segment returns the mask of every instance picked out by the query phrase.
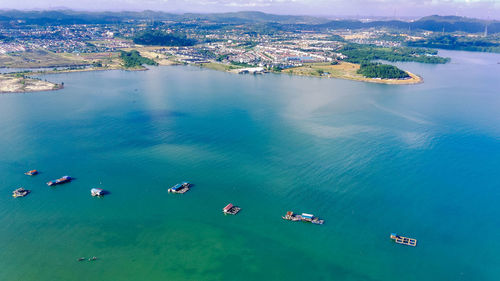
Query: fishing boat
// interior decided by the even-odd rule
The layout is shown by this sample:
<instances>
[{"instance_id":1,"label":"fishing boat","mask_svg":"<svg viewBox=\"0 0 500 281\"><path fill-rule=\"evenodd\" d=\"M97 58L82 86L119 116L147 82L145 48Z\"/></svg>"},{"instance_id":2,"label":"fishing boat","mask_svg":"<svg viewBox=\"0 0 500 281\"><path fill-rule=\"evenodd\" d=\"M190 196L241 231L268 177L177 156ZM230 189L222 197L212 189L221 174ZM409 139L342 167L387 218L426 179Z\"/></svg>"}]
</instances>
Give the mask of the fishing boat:
<instances>
[{"instance_id":1,"label":"fishing boat","mask_svg":"<svg viewBox=\"0 0 500 281\"><path fill-rule=\"evenodd\" d=\"M413 238L404 237L396 234L395 233L391 233L390 236L390 238L394 240L396 243L410 246L415 247L417 244L417 240Z\"/></svg>"},{"instance_id":2,"label":"fishing boat","mask_svg":"<svg viewBox=\"0 0 500 281\"><path fill-rule=\"evenodd\" d=\"M103 189L99 188L92 188L91 191L91 195L95 197L100 197L104 195L105 193Z\"/></svg>"},{"instance_id":3,"label":"fishing boat","mask_svg":"<svg viewBox=\"0 0 500 281\"><path fill-rule=\"evenodd\" d=\"M240 207L236 206L235 206L231 203L230 203L223 208L223 213L225 214L229 214L234 215L238 213L241 209Z\"/></svg>"},{"instance_id":4,"label":"fishing boat","mask_svg":"<svg viewBox=\"0 0 500 281\"><path fill-rule=\"evenodd\" d=\"M189 182L182 182L182 183L174 185L174 186L168 189L168 192L171 193L179 193L181 194L186 192L190 189L191 185Z\"/></svg>"},{"instance_id":5,"label":"fishing boat","mask_svg":"<svg viewBox=\"0 0 500 281\"><path fill-rule=\"evenodd\" d=\"M50 186L61 184L63 184L71 181L73 179L69 176L64 176L58 179L47 182L47 185Z\"/></svg>"},{"instance_id":6,"label":"fishing boat","mask_svg":"<svg viewBox=\"0 0 500 281\"><path fill-rule=\"evenodd\" d=\"M38 171L36 170L30 170L30 171L23 173L26 175L32 176L38 174Z\"/></svg>"},{"instance_id":7,"label":"fishing boat","mask_svg":"<svg viewBox=\"0 0 500 281\"><path fill-rule=\"evenodd\" d=\"M13 191L13 195L12 196L16 198L17 197L23 197L30 193L30 191L25 189L22 187L19 188Z\"/></svg>"},{"instance_id":8,"label":"fishing boat","mask_svg":"<svg viewBox=\"0 0 500 281\"><path fill-rule=\"evenodd\" d=\"M311 223L320 225L324 223L324 220L318 218L313 215L314 214L303 213L300 215L295 213L291 211L288 211L285 216L281 216L284 220L297 221L309 222Z\"/></svg>"}]
</instances>

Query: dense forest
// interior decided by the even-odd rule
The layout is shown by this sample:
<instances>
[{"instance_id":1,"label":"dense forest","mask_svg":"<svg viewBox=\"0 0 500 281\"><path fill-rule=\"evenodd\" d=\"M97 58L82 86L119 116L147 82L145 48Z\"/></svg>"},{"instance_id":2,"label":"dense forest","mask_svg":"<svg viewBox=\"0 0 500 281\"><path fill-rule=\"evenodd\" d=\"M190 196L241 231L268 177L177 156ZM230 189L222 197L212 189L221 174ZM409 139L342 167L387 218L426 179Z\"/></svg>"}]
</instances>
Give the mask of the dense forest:
<instances>
[{"instance_id":1,"label":"dense forest","mask_svg":"<svg viewBox=\"0 0 500 281\"><path fill-rule=\"evenodd\" d=\"M159 65L153 60L148 58L142 57L138 51L137 50L133 50L129 52L124 51L120 51L120 57L123 61L125 69L126 68L132 68L142 66L143 64L150 65Z\"/></svg>"},{"instance_id":2,"label":"dense forest","mask_svg":"<svg viewBox=\"0 0 500 281\"><path fill-rule=\"evenodd\" d=\"M472 51L491 52L495 52L500 53L500 42L499 38L484 37L480 38L474 37L446 35L441 35L420 40L412 41L407 42L407 45L413 47L438 48L442 49L461 50Z\"/></svg>"},{"instance_id":3,"label":"dense forest","mask_svg":"<svg viewBox=\"0 0 500 281\"><path fill-rule=\"evenodd\" d=\"M415 62L437 64L449 62L449 58L445 58L437 56L437 50L432 50L417 48L385 48L369 45L351 44L347 44L339 51L348 57L346 61L354 63L365 63L374 60L384 60L392 62Z\"/></svg>"},{"instance_id":4,"label":"dense forest","mask_svg":"<svg viewBox=\"0 0 500 281\"><path fill-rule=\"evenodd\" d=\"M168 33L158 30L147 30L137 34L132 38L134 43L144 45L167 46L192 46L196 44L196 40L187 38L184 35Z\"/></svg>"},{"instance_id":5,"label":"dense forest","mask_svg":"<svg viewBox=\"0 0 500 281\"><path fill-rule=\"evenodd\" d=\"M402 79L410 77L406 72L394 66L377 63L363 63L357 73L369 78L393 79Z\"/></svg>"}]
</instances>

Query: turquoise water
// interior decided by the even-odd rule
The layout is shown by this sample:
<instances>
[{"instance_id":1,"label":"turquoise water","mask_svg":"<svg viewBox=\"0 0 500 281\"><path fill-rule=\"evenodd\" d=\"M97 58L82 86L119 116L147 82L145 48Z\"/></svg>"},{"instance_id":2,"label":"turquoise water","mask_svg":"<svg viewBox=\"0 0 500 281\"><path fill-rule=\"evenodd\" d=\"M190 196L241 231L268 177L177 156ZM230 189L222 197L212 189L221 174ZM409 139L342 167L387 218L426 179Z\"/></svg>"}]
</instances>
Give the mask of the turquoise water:
<instances>
[{"instance_id":1,"label":"turquoise water","mask_svg":"<svg viewBox=\"0 0 500 281\"><path fill-rule=\"evenodd\" d=\"M500 273L500 209L498 205L500 178L500 55L462 52L441 52L453 60L448 65L400 64L405 68L422 75L426 83L409 86L378 85L351 81L277 75L236 75L186 66L160 67L143 72L110 71L51 75L44 78L65 83L65 89L54 92L1 95L0 104L0 280L410 280L498 280ZM322 226L284 221L280 218L288 210L313 213L326 221ZM417 238L420 244L415 248L395 244L388 238L391 232ZM184 195L168 194L167 188L185 179L196 185ZM53 188L46 187L45 182L67 174L77 178L73 182ZM223 216L220 210L230 201L243 209L237 216ZM11 198L11 192L21 185L33 191L25 198ZM102 199L90 197L91 187L101 187L111 192ZM38 169L42 172L33 178L22 174L29 169ZM98 261L75 261L82 257L98 256Z\"/></svg>"}]
</instances>

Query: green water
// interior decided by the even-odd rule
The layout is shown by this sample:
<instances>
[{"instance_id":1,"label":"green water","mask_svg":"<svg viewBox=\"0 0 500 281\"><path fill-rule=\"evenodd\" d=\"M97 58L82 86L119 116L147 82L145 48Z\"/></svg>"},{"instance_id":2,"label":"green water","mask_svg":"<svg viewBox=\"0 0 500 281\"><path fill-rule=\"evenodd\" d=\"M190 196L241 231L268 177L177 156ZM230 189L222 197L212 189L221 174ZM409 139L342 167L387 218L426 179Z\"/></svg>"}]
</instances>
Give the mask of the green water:
<instances>
[{"instance_id":1,"label":"green water","mask_svg":"<svg viewBox=\"0 0 500 281\"><path fill-rule=\"evenodd\" d=\"M422 75L426 83L409 86L396 86L271 74L259 76L231 74L185 66L159 67L143 72L110 71L51 75L44 78L65 83L65 89L55 92L0 95L0 280L328 280L498 280L500 276L500 209L498 204L500 181L500 55L462 52L442 52L454 59L446 65L401 64L405 68ZM288 211L313 213L326 221L322 226L284 221L280 218ZM394 244L388 237L391 232L416 238L420 242L416 248ZM196 184L184 195L167 194L168 187L185 180ZM220 210L230 201L243 209L237 216L223 216ZM44 183L64 175L76 177L73 182L52 188ZM33 192L24 198L11 198L11 192L21 185ZM91 187L101 187L111 192L102 199L90 197ZM31 168L42 172L33 178L22 174ZM77 258L97 256L99 260L78 262Z\"/></svg>"}]
</instances>

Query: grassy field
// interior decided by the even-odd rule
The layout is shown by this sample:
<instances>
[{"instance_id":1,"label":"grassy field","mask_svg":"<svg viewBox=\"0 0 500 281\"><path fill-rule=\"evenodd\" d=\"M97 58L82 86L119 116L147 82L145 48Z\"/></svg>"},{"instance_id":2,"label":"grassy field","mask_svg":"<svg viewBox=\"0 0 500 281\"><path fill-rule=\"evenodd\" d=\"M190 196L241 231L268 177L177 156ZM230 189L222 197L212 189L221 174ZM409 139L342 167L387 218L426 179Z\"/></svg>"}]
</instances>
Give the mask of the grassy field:
<instances>
[{"instance_id":1,"label":"grassy field","mask_svg":"<svg viewBox=\"0 0 500 281\"><path fill-rule=\"evenodd\" d=\"M89 63L84 60L86 59L75 54L59 54L50 52L43 50L36 50L34 51L24 52L20 52L5 54L0 55L0 67L25 68L55 67L58 66L66 66L83 65Z\"/></svg>"},{"instance_id":2,"label":"grassy field","mask_svg":"<svg viewBox=\"0 0 500 281\"><path fill-rule=\"evenodd\" d=\"M336 65L332 65L329 63L315 63L305 64L302 66L283 70L282 73L286 73L296 75L326 77L339 78L367 82L391 84L413 84L422 82L422 79L417 75L407 72L412 77L408 79L387 79L367 78L357 73L360 65L346 62L342 62Z\"/></svg>"},{"instance_id":3,"label":"grassy field","mask_svg":"<svg viewBox=\"0 0 500 281\"><path fill-rule=\"evenodd\" d=\"M207 68L222 71L230 71L242 68L244 67L233 65L228 65L220 63L210 62L212 63L196 64L196 65Z\"/></svg>"}]
</instances>

